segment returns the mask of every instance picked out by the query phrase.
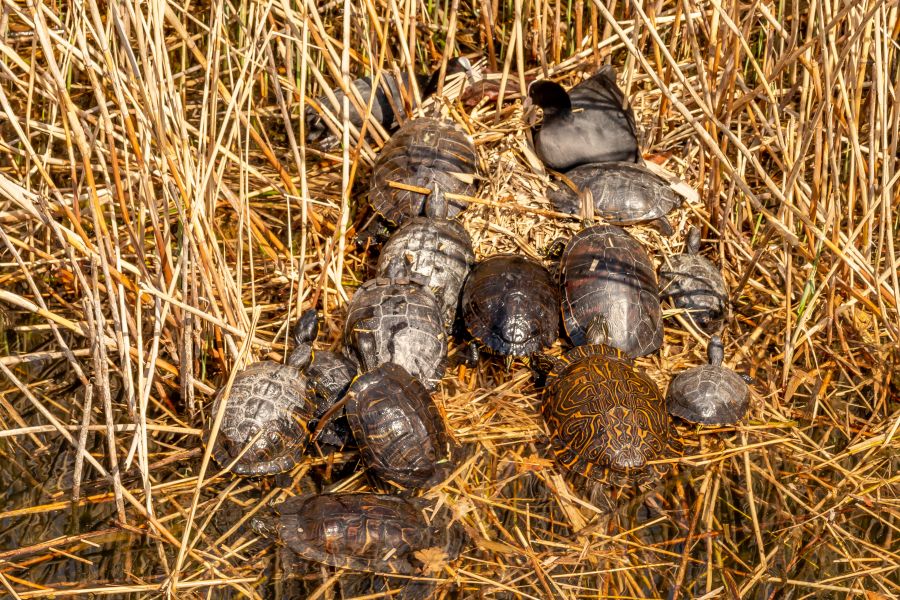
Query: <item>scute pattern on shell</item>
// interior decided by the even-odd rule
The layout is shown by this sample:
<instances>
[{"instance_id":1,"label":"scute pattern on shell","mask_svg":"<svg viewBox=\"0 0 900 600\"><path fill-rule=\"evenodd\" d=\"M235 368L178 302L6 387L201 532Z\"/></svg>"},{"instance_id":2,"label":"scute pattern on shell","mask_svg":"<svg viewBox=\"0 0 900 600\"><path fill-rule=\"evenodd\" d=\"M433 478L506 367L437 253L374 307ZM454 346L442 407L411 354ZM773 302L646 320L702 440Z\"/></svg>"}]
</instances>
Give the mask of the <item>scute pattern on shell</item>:
<instances>
[{"instance_id":1,"label":"scute pattern on shell","mask_svg":"<svg viewBox=\"0 0 900 600\"><path fill-rule=\"evenodd\" d=\"M475 190L474 177L476 173L477 155L473 142L455 123L432 118L417 118L404 124L378 154L373 170L368 200L376 212L391 224L398 225L408 218L425 214L430 217L453 217L466 207L463 202L446 198L445 193L472 195ZM391 187L390 182L430 189L429 195Z\"/></svg>"},{"instance_id":2,"label":"scute pattern on shell","mask_svg":"<svg viewBox=\"0 0 900 600\"><path fill-rule=\"evenodd\" d=\"M549 375L541 409L541 413L550 433L553 450L559 462L569 471L594 480L607 481L611 472L638 480L656 474L663 474L666 469L646 462L662 457L669 445L669 425L663 398L654 382L642 372L635 369L625 356L601 345L579 346L567 353Z\"/></svg>"},{"instance_id":3,"label":"scute pattern on shell","mask_svg":"<svg viewBox=\"0 0 900 600\"><path fill-rule=\"evenodd\" d=\"M401 366L430 389L434 389L444 372L447 354L447 337L444 331L439 303L430 290L417 282L402 278L393 280L378 278L365 282L356 292L350 302L344 330L344 343L355 352L363 373L368 372L389 361Z\"/></svg>"},{"instance_id":4,"label":"scute pattern on shell","mask_svg":"<svg viewBox=\"0 0 900 600\"><path fill-rule=\"evenodd\" d=\"M584 229L571 238L566 246L561 261L561 285L564 291L562 310L565 330L575 346L589 343L587 332L593 320L598 317L604 321L607 332L606 344L618 348L633 357L642 356L656 351L663 342L663 331L655 270L644 248L633 238L618 226L600 225Z\"/></svg>"},{"instance_id":5,"label":"scute pattern on shell","mask_svg":"<svg viewBox=\"0 0 900 600\"><path fill-rule=\"evenodd\" d=\"M251 476L270 475L286 471L296 465L309 439L308 422L312 416L314 403L304 375L297 367L267 361L250 364L235 376L213 451L213 456L220 465L225 466L238 456L258 432L262 432L232 469L236 474ZM215 416L224 397L224 387L217 395L212 411Z\"/></svg>"},{"instance_id":6,"label":"scute pattern on shell","mask_svg":"<svg viewBox=\"0 0 900 600\"><path fill-rule=\"evenodd\" d=\"M356 379L348 392L347 417L364 462L371 471L381 479L410 489L431 487L447 475L452 467L452 443L441 415L427 389L400 366L388 363Z\"/></svg>"},{"instance_id":7,"label":"scute pattern on shell","mask_svg":"<svg viewBox=\"0 0 900 600\"><path fill-rule=\"evenodd\" d=\"M460 292L466 277L475 259L470 235L458 221L417 217L408 221L392 235L381 251L377 268L378 277L401 278L421 278L424 284L429 287L441 303L445 327L449 328L453 323L459 302Z\"/></svg>"},{"instance_id":8,"label":"scute pattern on shell","mask_svg":"<svg viewBox=\"0 0 900 600\"><path fill-rule=\"evenodd\" d=\"M415 552L431 548L443 550L451 560L457 557L464 538L457 527L444 528L438 525L427 526L422 511L426 503L418 499L406 499L400 496L368 493L299 495L275 507L279 514L276 527L279 536L292 551L304 559L340 568L413 575L422 573L422 565L414 557Z\"/></svg>"},{"instance_id":9,"label":"scute pattern on shell","mask_svg":"<svg viewBox=\"0 0 900 600\"><path fill-rule=\"evenodd\" d=\"M680 204L680 200L666 180L639 164L623 162L585 164L564 173L579 190L590 190L596 214L617 225L628 225L652 221L665 216ZM558 182L558 190L548 189L548 196L555 210L572 214L579 214L580 202L578 195L563 182Z\"/></svg>"},{"instance_id":10,"label":"scute pattern on shell","mask_svg":"<svg viewBox=\"0 0 900 600\"><path fill-rule=\"evenodd\" d=\"M667 257L659 270L661 293L670 297L676 307L688 311L690 317L705 333L712 333L720 329L727 314L728 300L727 286L721 273L709 260L702 256L690 253Z\"/></svg>"},{"instance_id":11,"label":"scute pattern on shell","mask_svg":"<svg viewBox=\"0 0 900 600\"><path fill-rule=\"evenodd\" d=\"M733 425L744 417L749 409L750 393L746 382L735 372L727 368L715 365L703 365L677 374L670 383L666 398L668 412L689 422L710 425Z\"/></svg>"},{"instance_id":12,"label":"scute pattern on shell","mask_svg":"<svg viewBox=\"0 0 900 600\"><path fill-rule=\"evenodd\" d=\"M526 356L552 344L559 336L559 291L546 268L538 262L519 255L494 255L477 264L470 273L463 289L462 310L469 333L493 352L501 355Z\"/></svg>"}]
</instances>

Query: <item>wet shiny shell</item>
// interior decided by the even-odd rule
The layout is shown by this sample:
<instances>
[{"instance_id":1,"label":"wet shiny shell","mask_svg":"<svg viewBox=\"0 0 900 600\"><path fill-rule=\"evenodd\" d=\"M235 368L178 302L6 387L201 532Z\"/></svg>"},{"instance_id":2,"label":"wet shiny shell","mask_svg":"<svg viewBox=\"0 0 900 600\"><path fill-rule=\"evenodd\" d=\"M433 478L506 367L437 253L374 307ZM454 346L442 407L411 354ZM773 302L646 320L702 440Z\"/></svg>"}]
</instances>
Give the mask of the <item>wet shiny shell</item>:
<instances>
[{"instance_id":1,"label":"wet shiny shell","mask_svg":"<svg viewBox=\"0 0 900 600\"><path fill-rule=\"evenodd\" d=\"M213 450L213 456L220 465L225 466L238 456L255 437L259 435L231 470L237 474L254 476L275 474L289 470L296 465L309 439L307 425L312 416L314 401L303 373L295 367L268 361L253 363L236 375L229 395ZM217 396L211 414L215 416L224 397L224 387Z\"/></svg>"},{"instance_id":2,"label":"wet shiny shell","mask_svg":"<svg viewBox=\"0 0 900 600\"><path fill-rule=\"evenodd\" d=\"M356 379L348 392L347 417L364 462L373 473L382 480L406 488L426 488L440 482L452 468L453 446L442 417L426 388L400 366L388 363Z\"/></svg>"},{"instance_id":3,"label":"wet shiny shell","mask_svg":"<svg viewBox=\"0 0 900 600\"><path fill-rule=\"evenodd\" d=\"M416 499L407 500L399 496L367 493L299 495L275 507L279 514L276 527L279 536L289 549L304 559L336 567L410 575L422 573L422 565L415 556L416 552L432 548L443 550L451 560L457 557L463 538L456 527L428 526L423 515L424 501Z\"/></svg>"},{"instance_id":4,"label":"wet shiny shell","mask_svg":"<svg viewBox=\"0 0 900 600\"><path fill-rule=\"evenodd\" d=\"M741 420L748 411L750 398L748 385L738 374L728 368L716 365L703 365L680 373L671 381L666 397L668 413L690 422L711 425L731 425Z\"/></svg>"},{"instance_id":5,"label":"wet shiny shell","mask_svg":"<svg viewBox=\"0 0 900 600\"><path fill-rule=\"evenodd\" d=\"M590 190L596 214L614 224L627 225L652 221L663 217L680 204L680 200L667 181L639 164L623 162L585 164L565 173L578 190ZM550 189L548 195L556 211L578 214L580 210L580 201L577 194L567 185L560 181L557 190Z\"/></svg>"},{"instance_id":6,"label":"wet shiny shell","mask_svg":"<svg viewBox=\"0 0 900 600\"><path fill-rule=\"evenodd\" d=\"M592 320L599 317L604 321L608 338L605 343L621 350L631 357L642 356L656 351L662 345L663 333L656 275L647 253L637 241L619 227L602 225L584 229L571 238L564 251L561 261L561 284L563 291L562 313L565 329L573 345L588 344L587 331Z\"/></svg>"},{"instance_id":7,"label":"wet shiny shell","mask_svg":"<svg viewBox=\"0 0 900 600\"><path fill-rule=\"evenodd\" d=\"M495 255L477 264L471 272L464 286L462 297L462 309L467 329L472 336L497 355L527 356L552 344L559 336L559 296L558 289L546 268L536 261L517 255Z\"/></svg>"},{"instance_id":8,"label":"wet shiny shell","mask_svg":"<svg viewBox=\"0 0 900 600\"><path fill-rule=\"evenodd\" d=\"M662 456L669 443L669 423L663 398L654 382L644 373L635 369L621 352L607 346L593 345L577 347L568 352L549 374L541 409L542 415L549 431L554 452L559 462L569 471L596 480L606 480L609 471L636 477L666 471L646 463Z\"/></svg>"},{"instance_id":9,"label":"wet shiny shell","mask_svg":"<svg viewBox=\"0 0 900 600\"><path fill-rule=\"evenodd\" d=\"M441 303L445 327L450 328L456 315L461 290L466 277L475 260L470 236L462 225L454 220L436 219L417 217L407 222L395 232L381 250L377 270L379 277L400 278L420 278Z\"/></svg>"},{"instance_id":10,"label":"wet shiny shell","mask_svg":"<svg viewBox=\"0 0 900 600\"><path fill-rule=\"evenodd\" d=\"M315 407L313 416L317 419L321 418L333 405L343 397L357 373L357 365L342 354L328 351L316 351L307 372L309 383L315 395ZM348 441L350 433L347 424L341 419L333 420L324 427L318 438L318 443L331 446L341 447Z\"/></svg>"},{"instance_id":11,"label":"wet shiny shell","mask_svg":"<svg viewBox=\"0 0 900 600\"><path fill-rule=\"evenodd\" d=\"M728 299L728 290L721 272L705 257L693 254L682 254L666 258L659 272L661 293L670 297L676 307L686 310L697 325L707 333L712 333L720 329L727 313Z\"/></svg>"},{"instance_id":12,"label":"wet shiny shell","mask_svg":"<svg viewBox=\"0 0 900 600\"><path fill-rule=\"evenodd\" d=\"M406 279L392 279L376 278L366 282L357 290L350 303L344 330L344 343L355 352L363 374L389 362L400 365L430 389L434 389L444 372L447 354L447 338L443 325L443 319L438 301L429 289L417 282Z\"/></svg>"},{"instance_id":13,"label":"wet shiny shell","mask_svg":"<svg viewBox=\"0 0 900 600\"><path fill-rule=\"evenodd\" d=\"M474 145L469 137L456 125L448 121L429 118L419 118L406 122L382 149L377 156L371 179L369 201L376 212L391 224L398 225L408 218L424 214L430 217L453 217L465 208L465 202L446 198L445 193L474 195L477 157ZM391 187L390 182L431 190L430 194Z\"/></svg>"}]
</instances>

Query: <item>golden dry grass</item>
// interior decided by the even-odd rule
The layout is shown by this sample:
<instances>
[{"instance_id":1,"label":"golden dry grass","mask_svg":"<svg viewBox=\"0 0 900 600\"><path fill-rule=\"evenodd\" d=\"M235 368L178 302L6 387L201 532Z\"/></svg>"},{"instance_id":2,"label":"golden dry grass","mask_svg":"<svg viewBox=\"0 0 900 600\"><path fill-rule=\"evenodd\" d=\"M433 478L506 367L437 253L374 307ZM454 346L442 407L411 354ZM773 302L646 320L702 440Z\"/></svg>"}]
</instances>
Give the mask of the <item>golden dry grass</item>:
<instances>
[{"instance_id":1,"label":"golden dry grass","mask_svg":"<svg viewBox=\"0 0 900 600\"><path fill-rule=\"evenodd\" d=\"M900 193L900 16L896 0L784 2L471 2L327 2L109 3L3 3L0 16L0 479L0 586L13 598L88 596L268 597L285 591L270 581L276 553L245 525L267 503L325 480L343 490L369 487L363 474L338 483L338 474L357 459L352 452L302 465L292 480L248 481L220 475L199 441L213 393L235 366L263 356L280 357L297 311L315 304L325 312L320 345L337 345L346 300L371 272L371 261L357 252L351 236L377 143L349 144L330 157L303 146L299 123L305 95L376 67L421 71L456 53L483 56L509 101L444 107L477 141L484 179L479 199L463 216L480 256L504 250L539 255L557 237L577 230L578 222L548 215L542 176L529 158L517 91L527 79L542 73L570 84L611 60L640 120L645 154L685 180L697 195L672 216L677 235L667 240L646 227L634 231L656 259L681 249L688 223L704 224L704 253L721 266L732 292L733 314L725 330L726 363L755 378L752 412L739 427L684 430L689 452L662 487L618 498L611 516L600 513L584 491L564 480L547 450L530 375L522 365L507 373L495 364L449 372L437 397L456 436L474 448L468 460L433 496L459 518L475 541L441 574L437 591L445 597L572 598L897 597L900 593L900 369ZM705 340L675 311L667 312L664 350L640 362L663 388L673 373L703 361ZM323 569L299 583L309 597L339 597L341 575Z\"/></svg>"}]
</instances>

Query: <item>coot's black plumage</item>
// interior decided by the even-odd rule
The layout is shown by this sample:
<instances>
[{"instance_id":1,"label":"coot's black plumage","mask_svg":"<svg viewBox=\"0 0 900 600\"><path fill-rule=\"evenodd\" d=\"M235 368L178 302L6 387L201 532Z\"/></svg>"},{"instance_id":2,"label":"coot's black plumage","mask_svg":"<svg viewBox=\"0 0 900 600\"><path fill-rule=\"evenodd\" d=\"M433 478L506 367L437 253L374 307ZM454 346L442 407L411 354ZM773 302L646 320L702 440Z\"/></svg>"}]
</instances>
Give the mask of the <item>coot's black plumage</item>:
<instances>
[{"instance_id":1,"label":"coot's black plumage","mask_svg":"<svg viewBox=\"0 0 900 600\"><path fill-rule=\"evenodd\" d=\"M568 92L557 83L545 80L534 82L529 89L529 101L543 109L543 122L532 129L536 155L550 168L562 171L587 163L614 161L638 162L640 158L637 142L636 127L633 111L626 106L624 94L617 86L613 69L607 65L599 70L594 76L577 85Z\"/></svg>"}]
</instances>

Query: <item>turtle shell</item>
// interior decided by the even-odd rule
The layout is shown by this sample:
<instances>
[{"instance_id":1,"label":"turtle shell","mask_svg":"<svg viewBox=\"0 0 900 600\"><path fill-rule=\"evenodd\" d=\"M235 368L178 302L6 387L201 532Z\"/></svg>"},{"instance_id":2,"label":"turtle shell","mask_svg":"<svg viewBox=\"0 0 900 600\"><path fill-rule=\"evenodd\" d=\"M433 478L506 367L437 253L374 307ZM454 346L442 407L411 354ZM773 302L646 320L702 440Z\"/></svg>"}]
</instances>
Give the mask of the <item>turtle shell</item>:
<instances>
[{"instance_id":1,"label":"turtle shell","mask_svg":"<svg viewBox=\"0 0 900 600\"><path fill-rule=\"evenodd\" d=\"M369 201L375 211L390 224L398 225L408 218L424 214L430 217L453 217L465 208L463 201L446 199L445 193L468 195L474 194L477 156L473 142L465 132L452 122L431 118L418 118L406 122L381 150L376 158L370 184ZM408 189L399 189L397 185L431 190L428 194Z\"/></svg>"},{"instance_id":2,"label":"turtle shell","mask_svg":"<svg viewBox=\"0 0 900 600\"><path fill-rule=\"evenodd\" d=\"M420 552L432 549L441 550L449 561L457 557L464 539L459 528L427 524L422 513L427 503L420 499L406 499L400 496L368 493L334 493L296 496L275 507L279 514L275 527L277 534L289 549L304 559L340 568L410 575L421 574L425 569Z\"/></svg>"},{"instance_id":3,"label":"turtle shell","mask_svg":"<svg viewBox=\"0 0 900 600\"><path fill-rule=\"evenodd\" d=\"M402 367L391 363L387 363L355 380L349 390L346 408L347 418L364 462L375 475L382 480L406 488L427 488L441 481L453 467L451 458L454 446L448 434L442 417L426 388Z\"/></svg>"},{"instance_id":4,"label":"turtle shell","mask_svg":"<svg viewBox=\"0 0 900 600\"><path fill-rule=\"evenodd\" d=\"M345 345L353 350L364 374L389 361L401 366L430 389L434 389L444 372L447 354L447 341L439 302L428 288L418 282L403 278L397 279L376 278L365 282L354 295L349 305L343 336Z\"/></svg>"},{"instance_id":5,"label":"turtle shell","mask_svg":"<svg viewBox=\"0 0 900 600\"><path fill-rule=\"evenodd\" d=\"M329 351L316 351L313 355L312 361L307 371L307 376L315 397L315 407L313 415L315 419L319 419L337 402L343 397L357 373L357 365L351 360L342 354ZM341 419L331 421L325 426L319 436L318 443L339 448L344 446L348 440L350 433L347 424Z\"/></svg>"},{"instance_id":6,"label":"turtle shell","mask_svg":"<svg viewBox=\"0 0 900 600\"><path fill-rule=\"evenodd\" d=\"M381 250L377 268L378 276L390 278L419 278L429 287L441 304L445 327L451 327L456 315L461 290L466 277L475 259L470 236L460 223L453 220L417 217L408 221L394 233Z\"/></svg>"},{"instance_id":7,"label":"turtle shell","mask_svg":"<svg viewBox=\"0 0 900 600\"><path fill-rule=\"evenodd\" d=\"M663 333L656 275L648 255L640 243L618 226L599 225L584 229L571 238L566 246L561 259L561 286L563 290L562 312L565 329L572 343L577 346L593 342L604 342L621 350L631 357L643 356L656 351L662 345ZM589 340L588 330L596 321L601 321L606 331L606 340Z\"/></svg>"},{"instance_id":8,"label":"turtle shell","mask_svg":"<svg viewBox=\"0 0 900 600\"><path fill-rule=\"evenodd\" d=\"M212 456L223 467L243 453L232 469L235 474L250 476L270 475L288 471L297 464L309 440L308 422L312 418L315 402L303 371L298 367L267 361L250 364L235 376L230 394L226 399L224 387L217 395L212 411L215 416L222 401L227 401L218 434L215 440Z\"/></svg>"},{"instance_id":9,"label":"turtle shell","mask_svg":"<svg viewBox=\"0 0 900 600\"><path fill-rule=\"evenodd\" d=\"M697 326L707 333L713 333L721 329L728 310L728 289L720 270L704 257L696 253L696 248L693 252L667 257L664 264L660 267L659 274L662 294L669 296L676 307L685 310Z\"/></svg>"},{"instance_id":10,"label":"turtle shell","mask_svg":"<svg viewBox=\"0 0 900 600\"><path fill-rule=\"evenodd\" d=\"M467 329L472 336L495 354L513 356L528 356L550 345L557 339L559 332L559 292L548 270L537 261L518 255L504 254L492 256L478 263L469 274L462 292L462 309Z\"/></svg>"},{"instance_id":11,"label":"turtle shell","mask_svg":"<svg viewBox=\"0 0 900 600\"><path fill-rule=\"evenodd\" d=\"M639 164L626 162L594 163L578 166L564 174L581 193L590 192L595 213L613 224L628 225L654 221L664 217L680 204L680 199L666 180ZM559 190L549 190L548 196L555 210L577 215L581 209L579 195L563 182L559 182Z\"/></svg>"},{"instance_id":12,"label":"turtle shell","mask_svg":"<svg viewBox=\"0 0 900 600\"><path fill-rule=\"evenodd\" d=\"M646 374L636 369L621 351L604 345L578 346L563 356L549 373L541 407L541 412L549 432L553 450L559 462L569 471L587 478L607 482L611 472L629 481L666 472L665 465L649 465L648 462L663 457L669 446L670 428L665 402L656 385Z\"/></svg>"},{"instance_id":13,"label":"turtle shell","mask_svg":"<svg viewBox=\"0 0 900 600\"><path fill-rule=\"evenodd\" d=\"M749 408L750 394L748 385L738 374L722 365L723 349L721 338L713 335L708 346L708 354L709 364L690 369L675 376L670 383L666 399L669 413L692 423L698 423L706 425L728 425L735 424L743 418Z\"/></svg>"}]
</instances>

